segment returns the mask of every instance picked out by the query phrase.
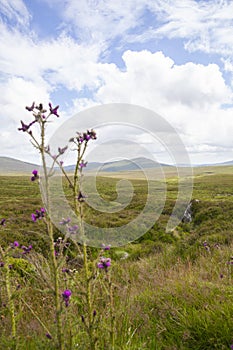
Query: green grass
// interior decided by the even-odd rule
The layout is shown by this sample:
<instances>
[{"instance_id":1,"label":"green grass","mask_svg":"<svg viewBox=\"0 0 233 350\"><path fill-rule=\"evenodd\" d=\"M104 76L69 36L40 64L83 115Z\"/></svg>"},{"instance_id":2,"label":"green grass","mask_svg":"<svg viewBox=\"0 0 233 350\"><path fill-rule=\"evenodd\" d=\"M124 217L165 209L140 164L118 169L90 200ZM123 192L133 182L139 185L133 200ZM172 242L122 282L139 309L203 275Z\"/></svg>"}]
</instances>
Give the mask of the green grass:
<instances>
[{"instance_id":1,"label":"green grass","mask_svg":"<svg viewBox=\"0 0 233 350\"><path fill-rule=\"evenodd\" d=\"M175 202L177 188L175 179L171 176L167 181L168 188L165 206L159 219L149 231L137 241L110 251L113 262L111 269L115 291L116 349L144 350L189 350L230 349L233 339L233 272L230 264L233 245L233 176L227 167L217 168L195 170L193 198L201 200L193 208L193 221L189 223L181 223L172 234L165 233L166 224ZM48 247L44 232L45 228L43 222L33 223L30 214L42 206L39 188L36 184L30 182L30 177L16 176L0 176L0 218L7 217L6 226L0 227L0 243L5 247L16 240L25 245L32 244L34 248L30 256L31 263L36 263L36 270L29 264L24 264L12 256L14 267L11 274L18 320L18 349L54 349L41 326L22 299L43 319L49 329L55 327L54 322L46 263ZM134 186L134 195L132 201L119 213L99 213L86 205L85 219L93 224L105 227L124 224L132 220L144 206L147 194L147 186L145 181L135 177L132 182ZM10 321L4 286L0 290L0 349L14 349L10 335ZM117 199L116 186L117 178L99 177L97 183L97 188L101 193L103 200L113 201ZM99 315L104 325L98 340L98 349L110 349L107 340L108 315L102 313L105 308L104 302L100 297L95 300ZM84 309L76 292L71 299L70 309L72 318L79 320ZM72 289L82 291L83 286L78 282L82 272L81 264L77 256L69 256L69 267L77 269L77 279ZM75 337L73 349L86 349L87 337L80 328ZM95 257L97 249L90 249L89 254ZM70 325L64 324L64 329L68 335ZM98 293L101 297L101 284L97 284ZM208 245L208 251L202 243L206 241ZM69 199L69 189L65 187ZM18 283L22 287L17 290Z\"/></svg>"}]
</instances>

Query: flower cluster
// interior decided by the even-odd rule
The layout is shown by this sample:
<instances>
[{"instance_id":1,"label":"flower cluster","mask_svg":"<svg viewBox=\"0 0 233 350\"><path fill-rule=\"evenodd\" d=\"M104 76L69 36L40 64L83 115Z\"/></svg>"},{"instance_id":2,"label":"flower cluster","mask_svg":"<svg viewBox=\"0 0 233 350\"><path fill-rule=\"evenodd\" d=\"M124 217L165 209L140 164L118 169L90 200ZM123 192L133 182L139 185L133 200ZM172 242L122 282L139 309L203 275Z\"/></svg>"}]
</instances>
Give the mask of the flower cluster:
<instances>
[{"instance_id":1,"label":"flower cluster","mask_svg":"<svg viewBox=\"0 0 233 350\"><path fill-rule=\"evenodd\" d=\"M111 259L109 258L101 257L99 263L98 262L97 267L101 269L105 269L106 272L109 269L107 268L111 266Z\"/></svg>"},{"instance_id":2,"label":"flower cluster","mask_svg":"<svg viewBox=\"0 0 233 350\"><path fill-rule=\"evenodd\" d=\"M60 253L64 248L68 248L70 245L70 243L69 242L65 242L62 237L58 237L56 241L54 241L54 254L57 258L60 254Z\"/></svg>"},{"instance_id":3,"label":"flower cluster","mask_svg":"<svg viewBox=\"0 0 233 350\"><path fill-rule=\"evenodd\" d=\"M31 177L31 181L34 181L38 179L39 177L38 172L36 169L32 171L33 176Z\"/></svg>"},{"instance_id":4,"label":"flower cluster","mask_svg":"<svg viewBox=\"0 0 233 350\"><path fill-rule=\"evenodd\" d=\"M214 243L216 244L211 245L206 241L205 240L202 244L206 251L211 252L211 249L220 249L221 247L219 243Z\"/></svg>"},{"instance_id":5,"label":"flower cluster","mask_svg":"<svg viewBox=\"0 0 233 350\"><path fill-rule=\"evenodd\" d=\"M62 294L63 299L65 303L65 306L68 307L69 305L70 298L72 293L69 289L66 289Z\"/></svg>"},{"instance_id":6,"label":"flower cluster","mask_svg":"<svg viewBox=\"0 0 233 350\"><path fill-rule=\"evenodd\" d=\"M32 220L35 222L39 219L43 218L45 215L45 209L43 208L39 209L41 210L36 210L36 211L35 215L33 212L31 215Z\"/></svg>"},{"instance_id":7,"label":"flower cluster","mask_svg":"<svg viewBox=\"0 0 233 350\"><path fill-rule=\"evenodd\" d=\"M69 224L71 220L70 218L65 219L63 218L59 223L60 225L68 227L67 228L69 233L71 234L75 234L77 233L79 228L78 225L69 226Z\"/></svg>"},{"instance_id":8,"label":"flower cluster","mask_svg":"<svg viewBox=\"0 0 233 350\"><path fill-rule=\"evenodd\" d=\"M32 245L30 245L27 247L23 245L20 247L20 245L18 241L14 241L14 242L10 244L10 247L13 249L17 248L21 248L23 250L22 253L23 254L28 254L32 249Z\"/></svg>"},{"instance_id":9,"label":"flower cluster","mask_svg":"<svg viewBox=\"0 0 233 350\"><path fill-rule=\"evenodd\" d=\"M30 245L27 247L23 245L22 247L21 245L21 249L23 249L23 253L22 254L26 255L27 254L31 251L32 247L32 245Z\"/></svg>"},{"instance_id":10,"label":"flower cluster","mask_svg":"<svg viewBox=\"0 0 233 350\"><path fill-rule=\"evenodd\" d=\"M77 131L77 136L70 139L70 140L68 141L73 142L77 144L82 144L83 142L87 142L86 143L90 140L94 140L98 137L96 137L96 133L92 128L91 130L87 130L87 131L82 133L78 132Z\"/></svg>"},{"instance_id":11,"label":"flower cluster","mask_svg":"<svg viewBox=\"0 0 233 350\"><path fill-rule=\"evenodd\" d=\"M53 108L51 103L49 103L49 113L47 117L43 114L47 112L47 111L48 110L44 109L43 104L40 103L37 107L35 104L35 102L33 102L31 106L27 106L25 107L27 111L32 112L33 112L34 120L28 124L24 123L21 119L21 127L17 129L20 131L27 132L32 135L32 134L31 130L29 130L34 123L39 122L46 121L50 115L54 115L58 117L59 117L58 112L57 113L59 106L54 107Z\"/></svg>"}]
</instances>

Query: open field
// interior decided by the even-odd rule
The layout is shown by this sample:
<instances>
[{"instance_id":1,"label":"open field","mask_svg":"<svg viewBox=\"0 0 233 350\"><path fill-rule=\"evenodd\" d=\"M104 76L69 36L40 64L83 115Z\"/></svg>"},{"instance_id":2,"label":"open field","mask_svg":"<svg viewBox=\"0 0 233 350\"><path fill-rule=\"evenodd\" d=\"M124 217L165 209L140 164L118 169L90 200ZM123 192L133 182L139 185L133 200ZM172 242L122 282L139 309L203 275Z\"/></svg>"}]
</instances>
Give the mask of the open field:
<instances>
[{"instance_id":1,"label":"open field","mask_svg":"<svg viewBox=\"0 0 233 350\"><path fill-rule=\"evenodd\" d=\"M201 176L223 174L232 174L233 170L233 166L200 166L192 168L192 169L184 167L183 168L179 168L180 170L181 177L190 176L192 171L194 177ZM161 168L147 169L147 173L150 178L154 178L154 180L160 180L164 178L171 178L173 179L178 176L177 171L175 167L166 166ZM100 176L114 178L139 179L145 180L145 173L142 171L137 171L133 171L105 172L100 172L98 175ZM87 173L91 175L91 171Z\"/></svg>"},{"instance_id":2,"label":"open field","mask_svg":"<svg viewBox=\"0 0 233 350\"><path fill-rule=\"evenodd\" d=\"M192 223L182 223L171 233L165 233L166 224L175 202L177 191L177 183L173 169L166 169L167 199L160 218L144 236L125 246L111 249L108 253L112 260L111 272L114 286L115 299L116 341L115 349L146 350L189 350L229 349L233 342L233 288L232 284L233 214L233 167L212 167L194 168L194 177L193 198L200 201L193 204ZM43 221L33 222L30 214L42 206L40 192L37 184L30 182L30 176L0 176L0 218L6 218L6 226L0 226L0 243L4 249L16 240L26 246L32 244L33 248L29 255L25 257L25 265L18 257L18 251L13 249L10 263L12 267L10 276L17 317L18 340L17 349L55 349L50 339L45 336L45 332L38 318L42 319L48 329L53 333L54 319L46 267L46 261L48 254L48 243L44 233L45 227ZM147 185L138 172L123 173L123 179L133 179L134 195L130 204L120 212L110 214L91 209L86 204L85 219L93 224L105 227L120 226L133 219L145 204L147 193ZM63 325L65 334L71 332L70 324L76 319L72 331L76 330L72 345L67 343L67 349L88 349L81 327L81 316L84 311L77 292L82 289L75 276L82 276L82 264L79 257L72 255L72 245L65 265L78 273L61 278L65 287L70 282L73 292L69 307L72 317ZM12 340L10 336L10 311L7 305L6 292L3 278L4 268L0 268L2 283L0 291L0 349L13 349ZM122 174L118 173L105 174L97 179L97 188L104 200L113 202L116 198L116 183ZM111 349L105 339L108 329L108 315L102 313L105 307L101 298L95 298L95 304L104 326L99 334L97 349ZM94 257L98 254L98 249L90 248L89 255ZM102 293L101 286L97 285L97 295ZM66 185L65 191L69 200L69 189ZM55 231L55 238L59 237L60 231Z\"/></svg>"}]
</instances>

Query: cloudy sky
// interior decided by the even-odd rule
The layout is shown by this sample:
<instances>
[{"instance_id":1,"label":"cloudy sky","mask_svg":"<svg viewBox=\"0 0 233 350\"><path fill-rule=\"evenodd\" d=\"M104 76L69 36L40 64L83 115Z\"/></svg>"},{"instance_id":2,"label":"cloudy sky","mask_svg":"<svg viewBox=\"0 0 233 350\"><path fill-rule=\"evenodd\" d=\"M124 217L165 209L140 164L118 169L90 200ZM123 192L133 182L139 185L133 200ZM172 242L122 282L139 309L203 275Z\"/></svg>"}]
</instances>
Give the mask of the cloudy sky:
<instances>
[{"instance_id":1,"label":"cloudy sky","mask_svg":"<svg viewBox=\"0 0 233 350\"><path fill-rule=\"evenodd\" d=\"M61 117L52 124L53 132L63 122L86 108L111 103L129 103L148 108L166 119L177 132L185 145L193 164L225 161L233 159L233 1L221 0L198 1L190 0L44 0L0 0L0 128L0 155L31 161L36 161L35 151L24 134L17 131L22 118L26 123L30 119L24 107L34 101L39 102L59 104ZM141 136L136 134L135 141L140 142Z\"/></svg>"}]
</instances>

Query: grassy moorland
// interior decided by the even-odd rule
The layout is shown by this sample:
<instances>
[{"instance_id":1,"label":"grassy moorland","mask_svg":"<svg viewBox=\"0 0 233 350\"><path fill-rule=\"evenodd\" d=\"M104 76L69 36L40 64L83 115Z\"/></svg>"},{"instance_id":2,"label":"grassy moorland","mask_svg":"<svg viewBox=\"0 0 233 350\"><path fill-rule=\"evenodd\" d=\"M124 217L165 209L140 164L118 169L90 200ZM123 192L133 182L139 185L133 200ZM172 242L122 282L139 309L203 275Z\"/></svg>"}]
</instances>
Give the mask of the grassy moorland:
<instances>
[{"instance_id":1,"label":"grassy moorland","mask_svg":"<svg viewBox=\"0 0 233 350\"><path fill-rule=\"evenodd\" d=\"M182 223L170 234L165 232L166 223L174 205L177 191L176 182L171 175L167 180L167 200L160 218L148 232L138 240L120 248L113 248L107 253L112 260L111 272L114 294L115 349L147 350L172 350L193 349L197 350L222 349L230 349L233 342L233 283L232 278L233 218L233 167L202 168L194 171L193 198L200 201L193 204L193 219L191 223ZM0 349L55 349L51 339L45 335L47 328L52 335L54 326L54 313L51 303L52 298L47 263L47 258L49 249L43 221L33 222L30 214L42 206L40 192L37 184L30 182L30 177L18 176L0 176L0 218L6 218L6 226L0 226L0 245L5 249L16 241L27 247L31 244L34 248L23 259L17 247L12 249L9 259L11 288L12 292L11 298L14 302L17 328L17 348L11 337L11 328L10 307L6 295L4 267L0 267ZM70 273L61 275L64 286L71 286L73 292L69 307L70 314L64 321L63 326L66 342L66 349L88 349L86 335L82 328L82 316L85 311L78 293L82 291L82 258L73 254L72 241L65 261ZM85 211L86 219L94 224L106 227L123 224L133 218L145 203L147 191L146 182L137 175L132 181L135 192L132 203L119 214L99 213L86 206ZM107 300L102 299L104 292L101 280L96 285L95 302L97 313L97 327L101 323L101 329L97 329L97 349L112 349L107 341L109 330L109 315L106 311ZM115 190L116 178L100 177L97 181L97 187L101 192L102 197L107 200L114 200L116 196ZM89 248L89 255L94 257L99 253L97 249ZM55 234L55 240L60 236L58 230ZM69 188L66 195L69 199Z\"/></svg>"}]
</instances>

